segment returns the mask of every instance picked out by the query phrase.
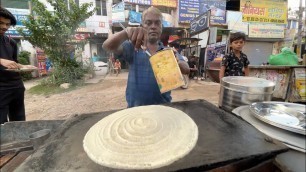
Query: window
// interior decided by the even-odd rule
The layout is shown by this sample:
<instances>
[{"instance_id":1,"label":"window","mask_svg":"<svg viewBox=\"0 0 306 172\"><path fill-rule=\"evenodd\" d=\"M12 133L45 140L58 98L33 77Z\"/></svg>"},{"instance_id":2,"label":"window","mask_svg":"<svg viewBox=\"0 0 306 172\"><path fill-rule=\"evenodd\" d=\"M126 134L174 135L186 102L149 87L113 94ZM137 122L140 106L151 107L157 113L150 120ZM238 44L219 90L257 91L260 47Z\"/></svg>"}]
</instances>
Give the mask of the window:
<instances>
[{"instance_id":1,"label":"window","mask_svg":"<svg viewBox=\"0 0 306 172\"><path fill-rule=\"evenodd\" d=\"M106 0L96 0L96 5L97 11L96 15L100 15L107 16L107 15Z\"/></svg>"}]
</instances>

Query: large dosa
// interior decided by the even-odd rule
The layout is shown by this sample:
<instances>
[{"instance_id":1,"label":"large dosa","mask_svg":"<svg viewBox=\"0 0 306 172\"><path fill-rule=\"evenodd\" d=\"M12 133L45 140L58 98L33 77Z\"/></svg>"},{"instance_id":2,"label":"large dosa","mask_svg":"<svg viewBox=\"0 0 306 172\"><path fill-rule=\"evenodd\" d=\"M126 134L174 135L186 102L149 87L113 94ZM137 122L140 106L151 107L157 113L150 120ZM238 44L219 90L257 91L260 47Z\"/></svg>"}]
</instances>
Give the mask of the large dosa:
<instances>
[{"instance_id":1,"label":"large dosa","mask_svg":"<svg viewBox=\"0 0 306 172\"><path fill-rule=\"evenodd\" d=\"M195 146L198 138L198 130L197 126L191 118L182 111L169 107L157 105L152 105L150 106L144 106L126 109L112 114L104 118L91 127L85 136L83 142L84 149L88 156L95 162L101 165L113 168L124 169L153 169L168 165L187 155Z\"/></svg>"}]
</instances>

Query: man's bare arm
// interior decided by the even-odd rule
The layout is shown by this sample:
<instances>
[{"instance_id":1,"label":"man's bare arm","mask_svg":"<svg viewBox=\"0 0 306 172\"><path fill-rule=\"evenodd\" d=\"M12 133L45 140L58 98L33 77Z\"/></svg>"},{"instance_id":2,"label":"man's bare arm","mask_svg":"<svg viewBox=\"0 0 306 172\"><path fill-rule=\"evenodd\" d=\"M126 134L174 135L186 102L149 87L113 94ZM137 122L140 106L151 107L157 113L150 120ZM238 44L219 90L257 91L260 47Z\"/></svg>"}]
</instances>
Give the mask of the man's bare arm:
<instances>
[{"instance_id":1,"label":"man's bare arm","mask_svg":"<svg viewBox=\"0 0 306 172\"><path fill-rule=\"evenodd\" d=\"M104 42L102 46L106 51L113 52L117 54L122 54L123 50L122 46L121 45L124 41L129 40L134 45L136 49L140 49L141 45L147 40L147 32L144 28L140 27L128 27L120 32L119 32L110 37Z\"/></svg>"},{"instance_id":2,"label":"man's bare arm","mask_svg":"<svg viewBox=\"0 0 306 172\"><path fill-rule=\"evenodd\" d=\"M102 44L103 49L109 52L113 52L117 54L122 54L123 50L121 45L124 41L128 39L128 35L127 35L126 31L123 30L123 31L117 33L108 38L105 42L104 40L103 46Z\"/></svg>"},{"instance_id":3,"label":"man's bare arm","mask_svg":"<svg viewBox=\"0 0 306 172\"><path fill-rule=\"evenodd\" d=\"M219 77L220 83L221 81L224 76L226 66L225 68L225 66L221 66L221 68L219 72Z\"/></svg>"},{"instance_id":4,"label":"man's bare arm","mask_svg":"<svg viewBox=\"0 0 306 172\"><path fill-rule=\"evenodd\" d=\"M0 59L0 65L1 65L7 68L8 69L14 69L23 68L32 69L36 69L37 67L30 65L24 65L17 63L14 61L1 58Z\"/></svg>"},{"instance_id":5,"label":"man's bare arm","mask_svg":"<svg viewBox=\"0 0 306 172\"><path fill-rule=\"evenodd\" d=\"M245 68L245 76L249 76L249 67L247 65Z\"/></svg>"}]
</instances>

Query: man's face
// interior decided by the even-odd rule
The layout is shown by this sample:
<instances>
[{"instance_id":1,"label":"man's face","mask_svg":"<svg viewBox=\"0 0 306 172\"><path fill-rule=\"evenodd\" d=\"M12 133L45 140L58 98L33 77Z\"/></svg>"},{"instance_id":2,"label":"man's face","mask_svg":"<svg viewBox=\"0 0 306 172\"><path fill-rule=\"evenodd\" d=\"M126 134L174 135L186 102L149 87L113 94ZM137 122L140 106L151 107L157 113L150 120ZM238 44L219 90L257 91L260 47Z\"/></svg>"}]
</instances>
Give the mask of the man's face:
<instances>
[{"instance_id":1,"label":"man's face","mask_svg":"<svg viewBox=\"0 0 306 172\"><path fill-rule=\"evenodd\" d=\"M4 18L5 17L0 17L0 35L4 35L5 32L10 28L11 24L11 23L10 19Z\"/></svg>"},{"instance_id":2,"label":"man's face","mask_svg":"<svg viewBox=\"0 0 306 172\"><path fill-rule=\"evenodd\" d=\"M155 43L160 39L162 31L162 22L160 16L151 13L147 13L143 22L144 23L143 26L146 30L147 28L148 35L148 39L150 43Z\"/></svg>"},{"instance_id":3,"label":"man's face","mask_svg":"<svg viewBox=\"0 0 306 172\"><path fill-rule=\"evenodd\" d=\"M236 40L231 43L231 47L235 50L241 51L245 43L246 42L242 39L238 39L240 40Z\"/></svg>"}]
</instances>

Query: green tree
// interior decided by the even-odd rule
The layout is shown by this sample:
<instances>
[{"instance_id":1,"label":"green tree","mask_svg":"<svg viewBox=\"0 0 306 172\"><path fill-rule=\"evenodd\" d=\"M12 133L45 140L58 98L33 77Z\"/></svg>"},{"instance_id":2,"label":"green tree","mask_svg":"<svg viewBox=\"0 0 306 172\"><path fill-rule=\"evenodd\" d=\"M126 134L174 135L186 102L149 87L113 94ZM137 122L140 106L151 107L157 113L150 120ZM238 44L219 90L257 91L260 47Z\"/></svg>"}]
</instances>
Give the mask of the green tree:
<instances>
[{"instance_id":1,"label":"green tree","mask_svg":"<svg viewBox=\"0 0 306 172\"><path fill-rule=\"evenodd\" d=\"M60 84L65 82L74 83L84 75L84 70L80 62L77 62L75 58L71 58L71 48L70 44L74 34L80 23L94 14L96 8L92 8L92 3L84 3L79 6L72 0L68 0L69 5L67 4L67 0L46 0L53 7L54 11L48 11L44 4L43 4L37 0L31 0L32 4L32 9L31 14L27 20L23 22L28 30L29 36L24 28L17 31L34 46L42 48L48 56L53 65L53 71L50 78L52 78L52 84Z\"/></svg>"},{"instance_id":2,"label":"green tree","mask_svg":"<svg viewBox=\"0 0 306 172\"><path fill-rule=\"evenodd\" d=\"M30 60L30 55L31 53L27 51L21 51L20 53L19 51L18 58L18 62L21 64L25 65L29 65L30 63L29 58ZM32 78L32 76L31 72L22 72L21 75L23 80L28 80Z\"/></svg>"}]
</instances>

